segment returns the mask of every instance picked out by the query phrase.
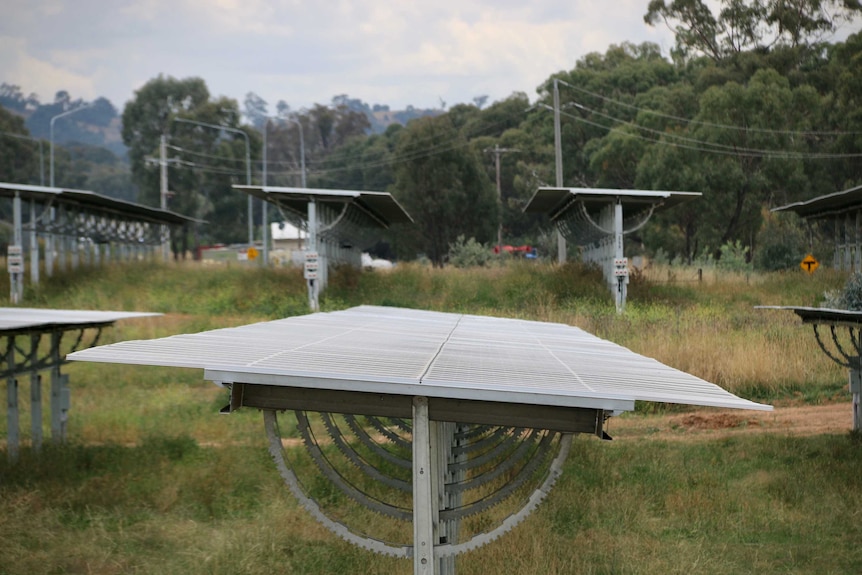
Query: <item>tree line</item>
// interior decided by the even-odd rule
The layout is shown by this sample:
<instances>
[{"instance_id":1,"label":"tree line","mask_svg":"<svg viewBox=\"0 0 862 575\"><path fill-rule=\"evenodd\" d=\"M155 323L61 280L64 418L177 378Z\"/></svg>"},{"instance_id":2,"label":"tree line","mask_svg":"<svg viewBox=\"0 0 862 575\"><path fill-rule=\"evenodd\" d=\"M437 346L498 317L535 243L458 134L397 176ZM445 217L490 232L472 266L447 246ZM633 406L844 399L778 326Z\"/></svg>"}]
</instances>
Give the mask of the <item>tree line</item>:
<instances>
[{"instance_id":1,"label":"tree line","mask_svg":"<svg viewBox=\"0 0 862 575\"><path fill-rule=\"evenodd\" d=\"M644 18L648 23L671 25L677 44L666 57L655 44L622 44L580 58L571 69L554 73L537 87L537 100L519 92L487 106L485 97L400 124L373 127L361 102L339 95L330 104L294 111L281 101L271 115L267 102L250 93L242 109L236 100L212 96L201 78L156 77L138 91L122 112L122 132L140 202L159 205L158 146L161 134L169 136L170 209L209 222L185 237L188 243L239 242L246 238L245 196L231 189L231 183L246 183L246 140L251 158L253 183L261 183L264 130L267 143L267 182L271 185L300 186L303 149L309 187L389 191L410 212L417 224L388 231L384 239L397 257L409 259L423 254L440 266L459 235L493 244L499 220L505 243L535 245L548 256L554 241L545 218L525 215L521 209L539 186L554 184L553 90L556 84L560 97L564 182L565 186L702 192L703 198L658 215L630 241L632 250L690 261L703 257L720 258L728 246L743 246L748 257L766 268L796 265L799 252L807 249L807 237L797 222L771 214L769 208L861 185L862 131L862 34L832 44L821 38L860 14L859 2L725 0L713 8L698 0L651 1ZM4 139L0 143L23 151L2 173L14 173L33 159L24 142ZM177 122L178 118L228 127L232 132ZM20 126L0 114L0 130L20 131ZM500 155L500 194L496 188L496 149L507 150Z\"/></svg>"}]
</instances>

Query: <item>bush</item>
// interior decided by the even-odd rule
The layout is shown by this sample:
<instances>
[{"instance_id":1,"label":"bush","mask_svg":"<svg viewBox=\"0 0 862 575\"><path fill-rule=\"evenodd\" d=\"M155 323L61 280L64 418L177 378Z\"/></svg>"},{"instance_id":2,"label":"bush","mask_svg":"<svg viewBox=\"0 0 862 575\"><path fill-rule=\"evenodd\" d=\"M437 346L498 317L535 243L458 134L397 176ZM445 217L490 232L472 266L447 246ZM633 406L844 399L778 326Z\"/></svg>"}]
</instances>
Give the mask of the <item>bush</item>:
<instances>
[{"instance_id":1,"label":"bush","mask_svg":"<svg viewBox=\"0 0 862 575\"><path fill-rule=\"evenodd\" d=\"M450 244L449 254L448 252L449 263L454 266L460 268L489 266L497 257L488 246L478 242L472 237L465 241L464 235L460 235L454 244Z\"/></svg>"},{"instance_id":2,"label":"bush","mask_svg":"<svg viewBox=\"0 0 862 575\"><path fill-rule=\"evenodd\" d=\"M824 307L835 309L840 309L852 311L862 311L862 273L856 272L850 276L843 289L839 291L827 292L825 295Z\"/></svg>"}]
</instances>

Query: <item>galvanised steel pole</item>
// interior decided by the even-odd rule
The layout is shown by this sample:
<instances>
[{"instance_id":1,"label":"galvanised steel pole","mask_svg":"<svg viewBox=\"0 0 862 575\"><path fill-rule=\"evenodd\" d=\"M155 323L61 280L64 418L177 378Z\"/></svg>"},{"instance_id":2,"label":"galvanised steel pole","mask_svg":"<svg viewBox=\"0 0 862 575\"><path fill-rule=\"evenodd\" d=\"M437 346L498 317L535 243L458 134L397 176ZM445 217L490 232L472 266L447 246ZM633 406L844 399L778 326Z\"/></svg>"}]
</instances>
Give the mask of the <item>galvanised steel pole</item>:
<instances>
[{"instance_id":1,"label":"galvanised steel pole","mask_svg":"<svg viewBox=\"0 0 862 575\"><path fill-rule=\"evenodd\" d=\"M239 129L221 125L174 117L172 121L191 124L240 134L245 138L246 150L246 185L251 186L250 146L250 142L248 134L244 131ZM253 245L253 209L252 196L248 195L248 218L249 246Z\"/></svg>"},{"instance_id":2,"label":"galvanised steel pole","mask_svg":"<svg viewBox=\"0 0 862 575\"><path fill-rule=\"evenodd\" d=\"M58 119L80 111L90 107L90 104L86 104L74 109L66 111L51 118L50 123L50 187L55 187L54 172L54 122Z\"/></svg>"}]
</instances>

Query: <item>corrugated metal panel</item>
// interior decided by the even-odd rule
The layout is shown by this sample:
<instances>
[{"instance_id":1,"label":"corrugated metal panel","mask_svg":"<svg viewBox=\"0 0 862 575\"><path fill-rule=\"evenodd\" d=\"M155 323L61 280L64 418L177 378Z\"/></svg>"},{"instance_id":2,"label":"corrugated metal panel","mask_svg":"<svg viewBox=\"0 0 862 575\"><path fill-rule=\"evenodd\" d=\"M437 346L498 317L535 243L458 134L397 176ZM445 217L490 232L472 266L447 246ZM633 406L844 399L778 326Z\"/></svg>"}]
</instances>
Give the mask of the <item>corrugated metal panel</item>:
<instances>
[{"instance_id":1,"label":"corrugated metal panel","mask_svg":"<svg viewBox=\"0 0 862 575\"><path fill-rule=\"evenodd\" d=\"M57 325L69 326L111 323L118 320L138 317L157 316L162 314L141 312L90 311L84 310L63 310L28 308L0 308L0 331L6 331L39 328Z\"/></svg>"},{"instance_id":2,"label":"corrugated metal panel","mask_svg":"<svg viewBox=\"0 0 862 575\"><path fill-rule=\"evenodd\" d=\"M363 306L343 311L308 315L239 327L145 341L128 341L69 354L71 360L202 368L219 373L235 382L299 385L306 379L327 389L413 394L426 392L429 396L553 405L596 405L596 400L607 400L608 409L618 408L621 402L642 400L721 407L768 410L772 407L744 400L715 385L568 325L372 306Z\"/></svg>"},{"instance_id":3,"label":"corrugated metal panel","mask_svg":"<svg viewBox=\"0 0 862 575\"><path fill-rule=\"evenodd\" d=\"M595 188L566 188L544 187L537 190L524 208L525 213L540 213L553 216L560 210L567 206L570 201L577 200L584 203L588 209L600 208L610 202L618 201L622 203L624 211L628 216L650 207L660 205L665 209L701 196L698 192L662 191L656 190L623 190Z\"/></svg>"}]
</instances>

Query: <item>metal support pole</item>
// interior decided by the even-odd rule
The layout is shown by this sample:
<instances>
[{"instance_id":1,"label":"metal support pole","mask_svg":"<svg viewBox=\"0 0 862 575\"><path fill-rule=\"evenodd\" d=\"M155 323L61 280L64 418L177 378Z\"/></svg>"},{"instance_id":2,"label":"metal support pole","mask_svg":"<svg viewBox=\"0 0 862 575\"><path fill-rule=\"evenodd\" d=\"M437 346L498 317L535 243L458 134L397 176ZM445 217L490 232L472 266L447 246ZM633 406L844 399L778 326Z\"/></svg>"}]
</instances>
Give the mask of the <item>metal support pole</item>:
<instances>
[{"instance_id":1,"label":"metal support pole","mask_svg":"<svg viewBox=\"0 0 862 575\"><path fill-rule=\"evenodd\" d=\"M561 136L560 113L560 104L558 80L554 79L553 85L554 111L555 156L556 187L560 188L563 187L563 170L562 159ZM558 228L557 233L558 259L558 263L565 263L567 256L567 251L566 240Z\"/></svg>"},{"instance_id":2,"label":"metal support pole","mask_svg":"<svg viewBox=\"0 0 862 575\"><path fill-rule=\"evenodd\" d=\"M160 157L159 161L160 169L160 206L162 210L167 210L168 186L168 167L166 154L167 144L167 136L163 133L160 137ZM166 263L170 261L170 231L167 224L161 224L161 237L163 260Z\"/></svg>"},{"instance_id":3,"label":"metal support pole","mask_svg":"<svg viewBox=\"0 0 862 575\"><path fill-rule=\"evenodd\" d=\"M308 204L308 227L307 252L318 252L319 256L319 247L317 230L318 228L318 220L316 206L316 202L312 197ZM326 263L318 257L318 278L311 278L307 279L308 284L309 302L311 311L315 312L319 310L319 286L320 268Z\"/></svg>"},{"instance_id":4,"label":"metal support pole","mask_svg":"<svg viewBox=\"0 0 862 575\"><path fill-rule=\"evenodd\" d=\"M39 281L39 251L38 238L36 230L36 204L35 199L30 199L30 259L31 285L38 285Z\"/></svg>"},{"instance_id":5,"label":"metal support pole","mask_svg":"<svg viewBox=\"0 0 862 575\"><path fill-rule=\"evenodd\" d=\"M42 430L42 412L41 389L41 376L38 372L37 366L38 362L38 350L40 338L40 334L31 334L30 365L34 366L30 376L31 423L31 443L33 451L37 452L41 450L43 437Z\"/></svg>"},{"instance_id":6,"label":"metal support pole","mask_svg":"<svg viewBox=\"0 0 862 575\"><path fill-rule=\"evenodd\" d=\"M268 211L268 201L262 200L262 240L263 244L262 249L262 265L266 268L269 264L269 234ZM263 126L262 177L262 185L265 189L267 185L268 155L268 127L271 119L268 116Z\"/></svg>"},{"instance_id":7,"label":"metal support pole","mask_svg":"<svg viewBox=\"0 0 862 575\"><path fill-rule=\"evenodd\" d=\"M614 269L617 269L616 262L624 261L623 213L622 203L618 200L614 206L614 236L613 240L614 244ZM625 309L628 279L628 275L616 275L617 285L615 292L616 308L618 313L622 313Z\"/></svg>"},{"instance_id":8,"label":"metal support pole","mask_svg":"<svg viewBox=\"0 0 862 575\"><path fill-rule=\"evenodd\" d=\"M853 424L852 431L859 431L862 427L862 370L859 368L857 360L857 366L850 369L849 382L849 389L852 395Z\"/></svg>"},{"instance_id":9,"label":"metal support pole","mask_svg":"<svg viewBox=\"0 0 862 575\"><path fill-rule=\"evenodd\" d=\"M16 191L13 200L13 244L16 248L17 255L21 257L23 263L22 243L23 237L22 214L22 208L20 194ZM10 299L13 304L19 304L23 296L23 270L15 273L10 273Z\"/></svg>"},{"instance_id":10,"label":"metal support pole","mask_svg":"<svg viewBox=\"0 0 862 575\"><path fill-rule=\"evenodd\" d=\"M19 452L19 422L18 399L18 382L14 375L15 373L15 348L14 341L15 335L8 336L8 346L6 360L6 364L10 375L7 380L7 455L10 461L17 461Z\"/></svg>"},{"instance_id":11,"label":"metal support pole","mask_svg":"<svg viewBox=\"0 0 862 575\"><path fill-rule=\"evenodd\" d=\"M432 479L431 432L427 398L418 396L413 398L413 436L412 440L413 460L413 487L414 575L435 575L434 540L433 504L435 500Z\"/></svg>"},{"instance_id":12,"label":"metal support pole","mask_svg":"<svg viewBox=\"0 0 862 575\"><path fill-rule=\"evenodd\" d=\"M52 443L59 444L62 440L63 433L62 418L62 377L60 373L60 362L61 358L60 349L60 345L62 337L62 332L56 331L51 333L51 343L50 356L51 360L50 381L51 392L50 397L51 425L51 435Z\"/></svg>"}]
</instances>

